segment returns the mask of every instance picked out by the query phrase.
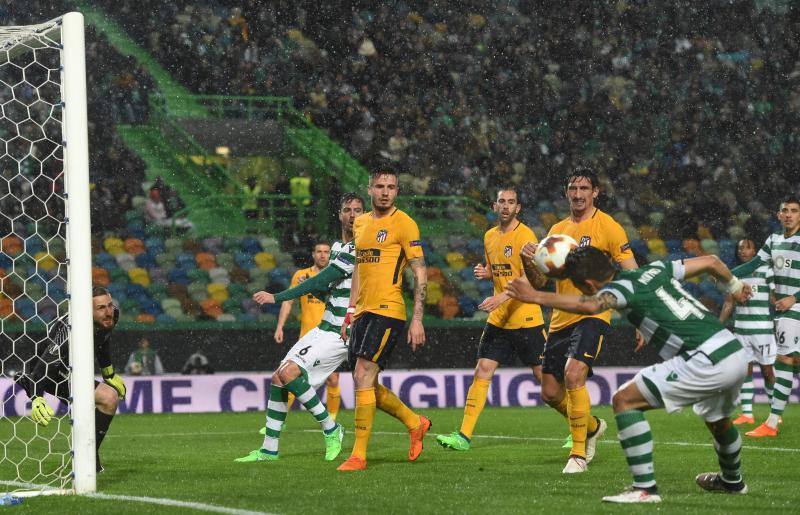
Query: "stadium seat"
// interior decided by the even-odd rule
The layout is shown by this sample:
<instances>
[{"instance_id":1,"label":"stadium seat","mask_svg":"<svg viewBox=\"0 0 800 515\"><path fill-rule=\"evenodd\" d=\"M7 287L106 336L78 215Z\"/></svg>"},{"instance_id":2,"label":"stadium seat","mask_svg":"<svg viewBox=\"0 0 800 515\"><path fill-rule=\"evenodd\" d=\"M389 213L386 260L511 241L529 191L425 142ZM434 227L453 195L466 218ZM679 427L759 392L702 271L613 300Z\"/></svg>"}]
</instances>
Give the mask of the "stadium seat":
<instances>
[{"instance_id":1,"label":"stadium seat","mask_svg":"<svg viewBox=\"0 0 800 515\"><path fill-rule=\"evenodd\" d=\"M110 284L111 280L109 274L107 270L101 267L92 267L92 283L101 286L106 287Z\"/></svg>"},{"instance_id":2,"label":"stadium seat","mask_svg":"<svg viewBox=\"0 0 800 515\"><path fill-rule=\"evenodd\" d=\"M120 253L124 252L124 242L119 238L111 236L105 239L103 243L103 248L111 255L116 257Z\"/></svg>"},{"instance_id":3,"label":"stadium seat","mask_svg":"<svg viewBox=\"0 0 800 515\"><path fill-rule=\"evenodd\" d=\"M124 241L124 248L126 252L134 256L136 256L146 251L144 243L141 239L135 238L129 238Z\"/></svg>"},{"instance_id":4,"label":"stadium seat","mask_svg":"<svg viewBox=\"0 0 800 515\"><path fill-rule=\"evenodd\" d=\"M444 295L438 304L438 306L442 319L451 319L455 318L458 314L460 310L459 304L457 298L451 295Z\"/></svg>"},{"instance_id":5,"label":"stadium seat","mask_svg":"<svg viewBox=\"0 0 800 515\"><path fill-rule=\"evenodd\" d=\"M241 250L247 254L254 255L262 251L262 246L260 242L255 238L247 236L243 238L241 242Z\"/></svg>"},{"instance_id":6,"label":"stadium seat","mask_svg":"<svg viewBox=\"0 0 800 515\"><path fill-rule=\"evenodd\" d=\"M173 268L169 273L169 282L174 284L176 283L186 285L190 283L187 272L186 270L179 268Z\"/></svg>"},{"instance_id":7,"label":"stadium seat","mask_svg":"<svg viewBox=\"0 0 800 515\"><path fill-rule=\"evenodd\" d=\"M196 264L198 268L205 270L210 270L216 266L216 260L214 255L208 252L201 252L195 255Z\"/></svg>"},{"instance_id":8,"label":"stadium seat","mask_svg":"<svg viewBox=\"0 0 800 515\"><path fill-rule=\"evenodd\" d=\"M459 252L448 252L445 259L449 266L450 267L459 271L466 267L466 261L463 255Z\"/></svg>"},{"instance_id":9,"label":"stadium seat","mask_svg":"<svg viewBox=\"0 0 800 515\"><path fill-rule=\"evenodd\" d=\"M254 261L257 267L263 270L271 270L275 268L276 262L274 256L268 252L264 251L256 254L254 258Z\"/></svg>"},{"instance_id":10,"label":"stadium seat","mask_svg":"<svg viewBox=\"0 0 800 515\"><path fill-rule=\"evenodd\" d=\"M137 266L142 268L149 269L156 267L157 263L154 255L148 252L144 252L139 254L135 257L135 262Z\"/></svg>"},{"instance_id":11,"label":"stadium seat","mask_svg":"<svg viewBox=\"0 0 800 515\"><path fill-rule=\"evenodd\" d=\"M57 268L58 264L57 260L50 254L45 251L36 252L34 257L37 263L38 268L48 272Z\"/></svg>"},{"instance_id":12,"label":"stadium seat","mask_svg":"<svg viewBox=\"0 0 800 515\"><path fill-rule=\"evenodd\" d=\"M217 283L217 282L213 282L207 285L207 290L208 296L216 300L222 304L228 299L230 295L225 284Z\"/></svg>"},{"instance_id":13,"label":"stadium seat","mask_svg":"<svg viewBox=\"0 0 800 515\"><path fill-rule=\"evenodd\" d=\"M227 269L232 269L234 265L234 262L232 254L225 252L226 253L221 253L216 256L217 267L221 267Z\"/></svg>"},{"instance_id":14,"label":"stadium seat","mask_svg":"<svg viewBox=\"0 0 800 515\"><path fill-rule=\"evenodd\" d=\"M127 272L132 268L136 267L135 258L131 255L125 252L121 252L115 256L118 264L120 268Z\"/></svg>"},{"instance_id":15,"label":"stadium seat","mask_svg":"<svg viewBox=\"0 0 800 515\"><path fill-rule=\"evenodd\" d=\"M217 319L223 312L220 303L214 299L208 298L201 301L200 305L205 315L213 319Z\"/></svg>"},{"instance_id":16,"label":"stadium seat","mask_svg":"<svg viewBox=\"0 0 800 515\"><path fill-rule=\"evenodd\" d=\"M128 271L128 275L130 279L131 283L141 285L147 288L150 284L150 279L149 275L145 269L138 267L133 267Z\"/></svg>"},{"instance_id":17,"label":"stadium seat","mask_svg":"<svg viewBox=\"0 0 800 515\"><path fill-rule=\"evenodd\" d=\"M202 246L205 251L215 254L221 253L223 249L223 237L213 236L215 237L209 237L202 240Z\"/></svg>"},{"instance_id":18,"label":"stadium seat","mask_svg":"<svg viewBox=\"0 0 800 515\"><path fill-rule=\"evenodd\" d=\"M218 267L209 270L209 277L212 282L222 283L227 286L230 282L228 271L226 268Z\"/></svg>"},{"instance_id":19,"label":"stadium seat","mask_svg":"<svg viewBox=\"0 0 800 515\"><path fill-rule=\"evenodd\" d=\"M141 313L137 315L135 319L137 323L150 324L155 322L156 320L155 316L151 314L145 313Z\"/></svg>"}]
</instances>

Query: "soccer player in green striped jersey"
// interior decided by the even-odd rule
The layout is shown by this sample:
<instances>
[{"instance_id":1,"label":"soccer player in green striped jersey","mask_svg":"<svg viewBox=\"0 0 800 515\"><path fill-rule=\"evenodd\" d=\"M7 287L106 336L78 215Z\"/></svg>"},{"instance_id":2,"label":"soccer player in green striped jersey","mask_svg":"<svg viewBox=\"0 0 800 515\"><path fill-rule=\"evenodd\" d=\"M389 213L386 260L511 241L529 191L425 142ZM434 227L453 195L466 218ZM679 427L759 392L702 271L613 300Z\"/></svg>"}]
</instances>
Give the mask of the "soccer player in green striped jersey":
<instances>
[{"instance_id":1,"label":"soccer player in green striped jersey","mask_svg":"<svg viewBox=\"0 0 800 515\"><path fill-rule=\"evenodd\" d=\"M733 270L736 277L746 277L765 264L773 269L775 285L775 332L777 348L777 355L775 363L775 381L770 414L766 421L745 435L753 437L775 437L778 433L778 426L792 390L795 368L800 365L800 199L793 196L784 199L780 206L777 216L782 225L783 231L770 235L754 258Z\"/></svg>"},{"instance_id":2,"label":"soccer player in green striped jersey","mask_svg":"<svg viewBox=\"0 0 800 515\"><path fill-rule=\"evenodd\" d=\"M339 214L342 230L342 240L333 243L329 265L317 274L294 287L276 294L260 291L252 297L260 304L272 304L300 297L310 293L319 298L326 298L325 312L319 325L307 333L290 349L277 371L273 374L270 388L266 420L266 431L262 447L235 461L240 462L273 461L278 459L278 447L281 430L286 417L288 393L292 393L316 419L322 427L326 446L325 461L332 461L339 455L344 434L344 428L334 420L315 392L335 370L347 359L348 347L339 334L346 315L349 302L352 275L355 265L355 250L353 238L353 222L363 213L364 201L355 194L345 194L341 201Z\"/></svg>"},{"instance_id":3,"label":"soccer player in green striped jersey","mask_svg":"<svg viewBox=\"0 0 800 515\"><path fill-rule=\"evenodd\" d=\"M775 380L773 366L776 356L775 327L770 302L774 293L774 276L772 268L764 264L754 271L752 275L742 279L752 287L752 297L743 304L737 306L731 295L727 295L720 314L720 322L725 323L733 313L734 319L733 331L743 345L751 354L752 358L748 368L748 373L740 393L742 414L733 421L734 425L754 424L753 410L754 384L752 375L754 362L759 363L764 383L764 388L771 404L773 387ZM746 238L738 242L737 253L741 262L747 262L755 256L757 248L753 240Z\"/></svg>"},{"instance_id":4,"label":"soccer player in green striped jersey","mask_svg":"<svg viewBox=\"0 0 800 515\"><path fill-rule=\"evenodd\" d=\"M635 270L617 270L609 256L597 248L589 246L575 248L568 254L564 273L584 295L580 296L541 292L534 289L530 283L539 284L535 277L528 277L529 282L515 280L506 288L512 298L574 313L595 314L610 309L620 310L641 333L645 343L654 347L665 361L643 369L616 391L612 399L619 438L633 478L633 486L618 495L603 497L604 501L618 503L653 503L662 501L656 489L653 461L653 442L645 411L660 407L671 413L689 405L705 422L712 434L722 472L704 473L696 477L697 484L705 490L744 494L747 490L740 471L741 437L729 417L734 413L749 356L735 336L697 300L684 290L679 281L707 272L726 283L728 292L741 302L749 297L751 288L735 277L718 257L708 256L670 262L658 261Z\"/></svg>"}]
</instances>

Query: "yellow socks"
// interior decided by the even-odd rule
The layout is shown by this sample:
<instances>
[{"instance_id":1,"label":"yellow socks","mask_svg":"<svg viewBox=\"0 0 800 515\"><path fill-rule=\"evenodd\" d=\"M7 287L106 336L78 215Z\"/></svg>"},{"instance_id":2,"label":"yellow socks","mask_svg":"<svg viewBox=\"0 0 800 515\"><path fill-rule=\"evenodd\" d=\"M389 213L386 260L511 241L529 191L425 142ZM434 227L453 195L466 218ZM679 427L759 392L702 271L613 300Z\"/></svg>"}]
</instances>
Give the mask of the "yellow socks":
<instances>
[{"instance_id":1,"label":"yellow socks","mask_svg":"<svg viewBox=\"0 0 800 515\"><path fill-rule=\"evenodd\" d=\"M375 414L376 406L376 397L374 388L364 388L355 390L356 401L355 414L355 443L351 455L362 459L366 459L367 449Z\"/></svg>"},{"instance_id":2,"label":"yellow socks","mask_svg":"<svg viewBox=\"0 0 800 515\"><path fill-rule=\"evenodd\" d=\"M460 431L462 435L469 439L471 439L478 419L485 405L489 387L491 383L489 380L481 379L475 379L469 389L467 394L461 428Z\"/></svg>"},{"instance_id":3,"label":"yellow socks","mask_svg":"<svg viewBox=\"0 0 800 515\"><path fill-rule=\"evenodd\" d=\"M596 418L589 413L587 415L587 435L590 435L596 432L598 428L598 423Z\"/></svg>"},{"instance_id":4,"label":"yellow socks","mask_svg":"<svg viewBox=\"0 0 800 515\"><path fill-rule=\"evenodd\" d=\"M291 408L294 403L295 399L295 395L291 393L288 393L287 404L287 412L291 410Z\"/></svg>"},{"instance_id":5,"label":"yellow socks","mask_svg":"<svg viewBox=\"0 0 800 515\"><path fill-rule=\"evenodd\" d=\"M340 388L338 385L336 386L327 387L326 391L327 399L326 397L328 411L333 420L336 420L340 407L341 396L340 392Z\"/></svg>"},{"instance_id":6,"label":"yellow socks","mask_svg":"<svg viewBox=\"0 0 800 515\"><path fill-rule=\"evenodd\" d=\"M589 415L591 405L587 388L584 386L572 389L567 389L568 407L567 407L570 429L573 441L573 445L571 455L586 457L586 452L585 448Z\"/></svg>"},{"instance_id":7,"label":"yellow socks","mask_svg":"<svg viewBox=\"0 0 800 515\"><path fill-rule=\"evenodd\" d=\"M391 390L380 384L375 387L375 396L377 408L399 420L410 430L416 429L419 425L420 421L420 417L404 404Z\"/></svg>"}]
</instances>

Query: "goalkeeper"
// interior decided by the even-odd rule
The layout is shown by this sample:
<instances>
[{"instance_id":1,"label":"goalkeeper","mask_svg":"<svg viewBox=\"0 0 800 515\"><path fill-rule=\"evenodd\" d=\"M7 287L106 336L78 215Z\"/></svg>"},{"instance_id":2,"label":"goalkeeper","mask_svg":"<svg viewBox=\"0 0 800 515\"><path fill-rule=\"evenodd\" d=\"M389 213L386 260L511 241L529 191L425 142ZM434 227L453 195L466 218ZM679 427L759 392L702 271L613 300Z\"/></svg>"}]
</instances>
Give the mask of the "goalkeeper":
<instances>
[{"instance_id":1,"label":"goalkeeper","mask_svg":"<svg viewBox=\"0 0 800 515\"><path fill-rule=\"evenodd\" d=\"M31 417L38 425L47 426L55 413L45 399L43 394L47 393L68 402L71 396L69 380L69 328L67 314L51 323L48 329L48 343L43 352L38 352L34 360L35 364L29 373L18 373L14 379L25 391L31 400L32 408ZM102 472L103 468L99 456L99 449L116 412L119 400L125 398L126 387L121 377L114 371L109 352L111 334L119 318L119 310L114 304L110 293L103 287L95 286L92 290L95 357L102 372L104 383L95 382L95 416L96 446L98 450L96 465L97 472Z\"/></svg>"}]
</instances>

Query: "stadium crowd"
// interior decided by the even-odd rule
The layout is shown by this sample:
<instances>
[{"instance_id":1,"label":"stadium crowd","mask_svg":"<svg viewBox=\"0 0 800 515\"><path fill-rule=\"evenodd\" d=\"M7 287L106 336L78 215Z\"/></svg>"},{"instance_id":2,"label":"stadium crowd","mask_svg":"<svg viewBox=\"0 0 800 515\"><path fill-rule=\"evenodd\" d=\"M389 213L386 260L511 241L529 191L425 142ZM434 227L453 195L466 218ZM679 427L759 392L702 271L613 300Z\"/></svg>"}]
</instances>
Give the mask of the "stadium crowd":
<instances>
[{"instance_id":1,"label":"stadium crowd","mask_svg":"<svg viewBox=\"0 0 800 515\"><path fill-rule=\"evenodd\" d=\"M547 212L562 199L560 186L562 171L579 162L594 164L608 174L607 209L627 211L634 223L656 225L664 239L695 235L699 226L716 238L741 235L739 228L751 217L760 234L773 209L767 201L796 184L792 152L798 140L800 62L795 26L773 2L712 3L704 8L681 2L547 3L487 2L401 2L380 6L367 2L336 3L325 6L303 2L165 2L145 0L134 7L114 9L125 25L181 81L199 93L288 96L368 167L388 158L416 178L415 193L481 195L488 187L511 181L528 188L522 200ZM766 169L774 180L762 180Z\"/></svg>"}]
</instances>

